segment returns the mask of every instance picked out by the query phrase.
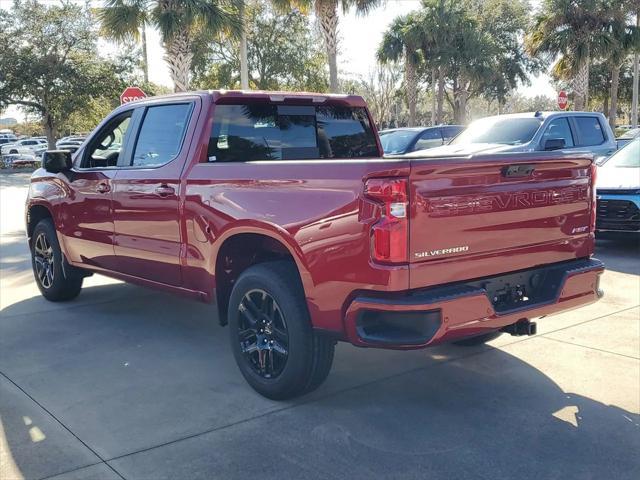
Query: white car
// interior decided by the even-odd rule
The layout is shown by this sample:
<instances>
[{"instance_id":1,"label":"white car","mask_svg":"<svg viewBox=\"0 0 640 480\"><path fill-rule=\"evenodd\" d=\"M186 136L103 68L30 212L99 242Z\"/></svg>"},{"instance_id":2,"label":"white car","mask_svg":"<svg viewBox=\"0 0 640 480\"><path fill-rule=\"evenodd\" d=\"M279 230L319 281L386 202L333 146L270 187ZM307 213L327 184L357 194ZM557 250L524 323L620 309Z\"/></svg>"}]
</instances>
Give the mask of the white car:
<instances>
[{"instance_id":1,"label":"white car","mask_svg":"<svg viewBox=\"0 0 640 480\"><path fill-rule=\"evenodd\" d=\"M597 204L596 231L609 231L640 232L640 138L636 138L609 158L598 168L596 184Z\"/></svg>"},{"instance_id":2,"label":"white car","mask_svg":"<svg viewBox=\"0 0 640 480\"><path fill-rule=\"evenodd\" d=\"M17 140L16 142L8 144L2 146L0 150L1 155L32 154L41 154L47 147L47 141L38 139L28 138L27 139Z\"/></svg>"}]
</instances>

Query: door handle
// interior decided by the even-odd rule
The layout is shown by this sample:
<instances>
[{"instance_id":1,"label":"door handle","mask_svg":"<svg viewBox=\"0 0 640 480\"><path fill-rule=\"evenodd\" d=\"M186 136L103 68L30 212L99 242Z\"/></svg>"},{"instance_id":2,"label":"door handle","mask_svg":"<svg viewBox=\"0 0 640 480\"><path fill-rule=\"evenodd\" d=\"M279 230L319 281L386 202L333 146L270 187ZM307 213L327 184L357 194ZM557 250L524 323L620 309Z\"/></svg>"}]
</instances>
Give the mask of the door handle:
<instances>
[{"instance_id":1,"label":"door handle","mask_svg":"<svg viewBox=\"0 0 640 480\"><path fill-rule=\"evenodd\" d=\"M175 190L174 188L167 185L160 185L155 189L155 193L160 196L162 197L166 197L175 194Z\"/></svg>"},{"instance_id":2,"label":"door handle","mask_svg":"<svg viewBox=\"0 0 640 480\"><path fill-rule=\"evenodd\" d=\"M98 184L96 189L98 193L106 193L110 191L111 189L110 185L106 183L101 183L99 184Z\"/></svg>"}]
</instances>

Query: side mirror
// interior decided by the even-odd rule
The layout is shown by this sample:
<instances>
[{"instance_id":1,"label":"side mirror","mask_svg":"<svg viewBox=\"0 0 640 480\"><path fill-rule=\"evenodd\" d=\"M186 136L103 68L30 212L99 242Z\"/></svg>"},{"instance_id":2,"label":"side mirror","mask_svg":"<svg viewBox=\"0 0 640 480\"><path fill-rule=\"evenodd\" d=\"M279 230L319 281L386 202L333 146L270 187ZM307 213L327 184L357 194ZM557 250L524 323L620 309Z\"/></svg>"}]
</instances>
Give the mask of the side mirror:
<instances>
[{"instance_id":1,"label":"side mirror","mask_svg":"<svg viewBox=\"0 0 640 480\"><path fill-rule=\"evenodd\" d=\"M72 167L72 161L71 152L66 150L48 150L43 153L42 164L45 170L50 173L59 173L69 171Z\"/></svg>"},{"instance_id":2,"label":"side mirror","mask_svg":"<svg viewBox=\"0 0 640 480\"><path fill-rule=\"evenodd\" d=\"M550 138L545 141L544 146L544 150L546 151L550 151L562 149L565 147L565 143L564 139L560 138Z\"/></svg>"}]
</instances>

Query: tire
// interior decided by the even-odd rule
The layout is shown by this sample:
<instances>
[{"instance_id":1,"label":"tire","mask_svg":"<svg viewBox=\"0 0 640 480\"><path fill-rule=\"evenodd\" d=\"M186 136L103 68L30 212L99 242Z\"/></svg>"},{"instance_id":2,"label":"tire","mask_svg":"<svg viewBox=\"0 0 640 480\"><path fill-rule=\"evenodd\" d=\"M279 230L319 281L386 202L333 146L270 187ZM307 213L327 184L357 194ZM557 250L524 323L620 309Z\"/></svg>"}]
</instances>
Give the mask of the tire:
<instances>
[{"instance_id":1,"label":"tire","mask_svg":"<svg viewBox=\"0 0 640 480\"><path fill-rule=\"evenodd\" d=\"M456 345L468 347L469 346L475 346L480 345L495 339L499 337L503 333L499 331L495 331L489 333L476 336L457 341L451 342Z\"/></svg>"},{"instance_id":2,"label":"tire","mask_svg":"<svg viewBox=\"0 0 640 480\"><path fill-rule=\"evenodd\" d=\"M256 265L243 272L235 283L230 297L228 318L231 345L236 362L243 376L253 389L265 397L276 400L288 399L313 391L321 385L330 372L334 355L335 343L332 339L315 333L312 328L303 290L295 264L285 261L275 261Z\"/></svg>"},{"instance_id":3,"label":"tire","mask_svg":"<svg viewBox=\"0 0 640 480\"><path fill-rule=\"evenodd\" d=\"M64 269L63 264L64 259L52 220L47 218L40 221L35 227L31 242L32 266L36 283L41 293L47 300L55 302L70 300L78 296L82 288L83 278L70 268Z\"/></svg>"}]
</instances>

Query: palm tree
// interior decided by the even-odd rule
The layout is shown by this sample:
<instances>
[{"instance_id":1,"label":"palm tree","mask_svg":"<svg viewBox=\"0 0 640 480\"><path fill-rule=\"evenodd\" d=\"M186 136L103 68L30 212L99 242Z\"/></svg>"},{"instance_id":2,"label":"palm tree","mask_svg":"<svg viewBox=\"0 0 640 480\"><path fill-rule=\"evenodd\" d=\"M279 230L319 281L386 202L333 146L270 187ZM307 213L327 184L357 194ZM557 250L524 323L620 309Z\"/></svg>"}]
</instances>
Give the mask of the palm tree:
<instances>
[{"instance_id":1,"label":"palm tree","mask_svg":"<svg viewBox=\"0 0 640 480\"><path fill-rule=\"evenodd\" d=\"M421 46L426 62L430 64L431 69L433 96L436 104L435 113L432 118L435 125L443 122L443 111L447 63L447 59L453 55L454 43L458 30L456 26L462 5L457 0L423 0L419 18L422 30Z\"/></svg>"},{"instance_id":2,"label":"palm tree","mask_svg":"<svg viewBox=\"0 0 640 480\"><path fill-rule=\"evenodd\" d=\"M608 115L610 125L613 129L616 123L619 80L621 67L627 56L635 50L640 49L640 28L628 23L628 20L633 10L633 6L631 1L618 1L610 0L611 16L609 30L611 41L610 47L607 53L608 60L611 70L610 103Z\"/></svg>"},{"instance_id":3,"label":"palm tree","mask_svg":"<svg viewBox=\"0 0 640 480\"><path fill-rule=\"evenodd\" d=\"M204 31L213 35L227 29L237 36L241 30L241 21L238 15L238 4L233 0L104 0L104 8L99 10L99 16L103 29L113 39L120 41L138 37L140 27L147 24L156 27L160 32L162 42L166 52L165 57L176 92L188 90L190 81L190 70L193 57L191 46L194 33Z\"/></svg>"},{"instance_id":4,"label":"palm tree","mask_svg":"<svg viewBox=\"0 0 640 480\"><path fill-rule=\"evenodd\" d=\"M553 72L561 78L571 78L574 92L574 110L583 110L588 104L589 80L589 67L591 59L608 50L611 40L607 32L608 20L606 10L606 3L601 0L545 0L541 12L536 16L532 32L526 36L525 43L530 54L552 61L559 57L553 67Z\"/></svg>"},{"instance_id":5,"label":"palm tree","mask_svg":"<svg viewBox=\"0 0 640 480\"><path fill-rule=\"evenodd\" d=\"M274 5L280 9L288 9L294 7L306 12L313 8L321 31L327 54L329 67L330 92L335 93L339 92L337 61L338 33L338 7L342 7L343 12L347 12L354 6L358 15L365 15L378 6L384 0L271 0Z\"/></svg>"},{"instance_id":6,"label":"palm tree","mask_svg":"<svg viewBox=\"0 0 640 480\"><path fill-rule=\"evenodd\" d=\"M242 29L240 41L240 75L241 89L245 90L249 89L248 57L246 22L245 10L246 4L245 0L238 0L239 14L242 24Z\"/></svg>"},{"instance_id":7,"label":"palm tree","mask_svg":"<svg viewBox=\"0 0 640 480\"><path fill-rule=\"evenodd\" d=\"M422 58L419 48L422 39L421 35L422 31L420 25L412 14L398 17L394 20L388 30L384 33L382 41L377 52L378 62L384 63L404 61L404 84L409 115L408 126L415 126L416 122L417 89L418 77L417 70Z\"/></svg>"}]
</instances>

